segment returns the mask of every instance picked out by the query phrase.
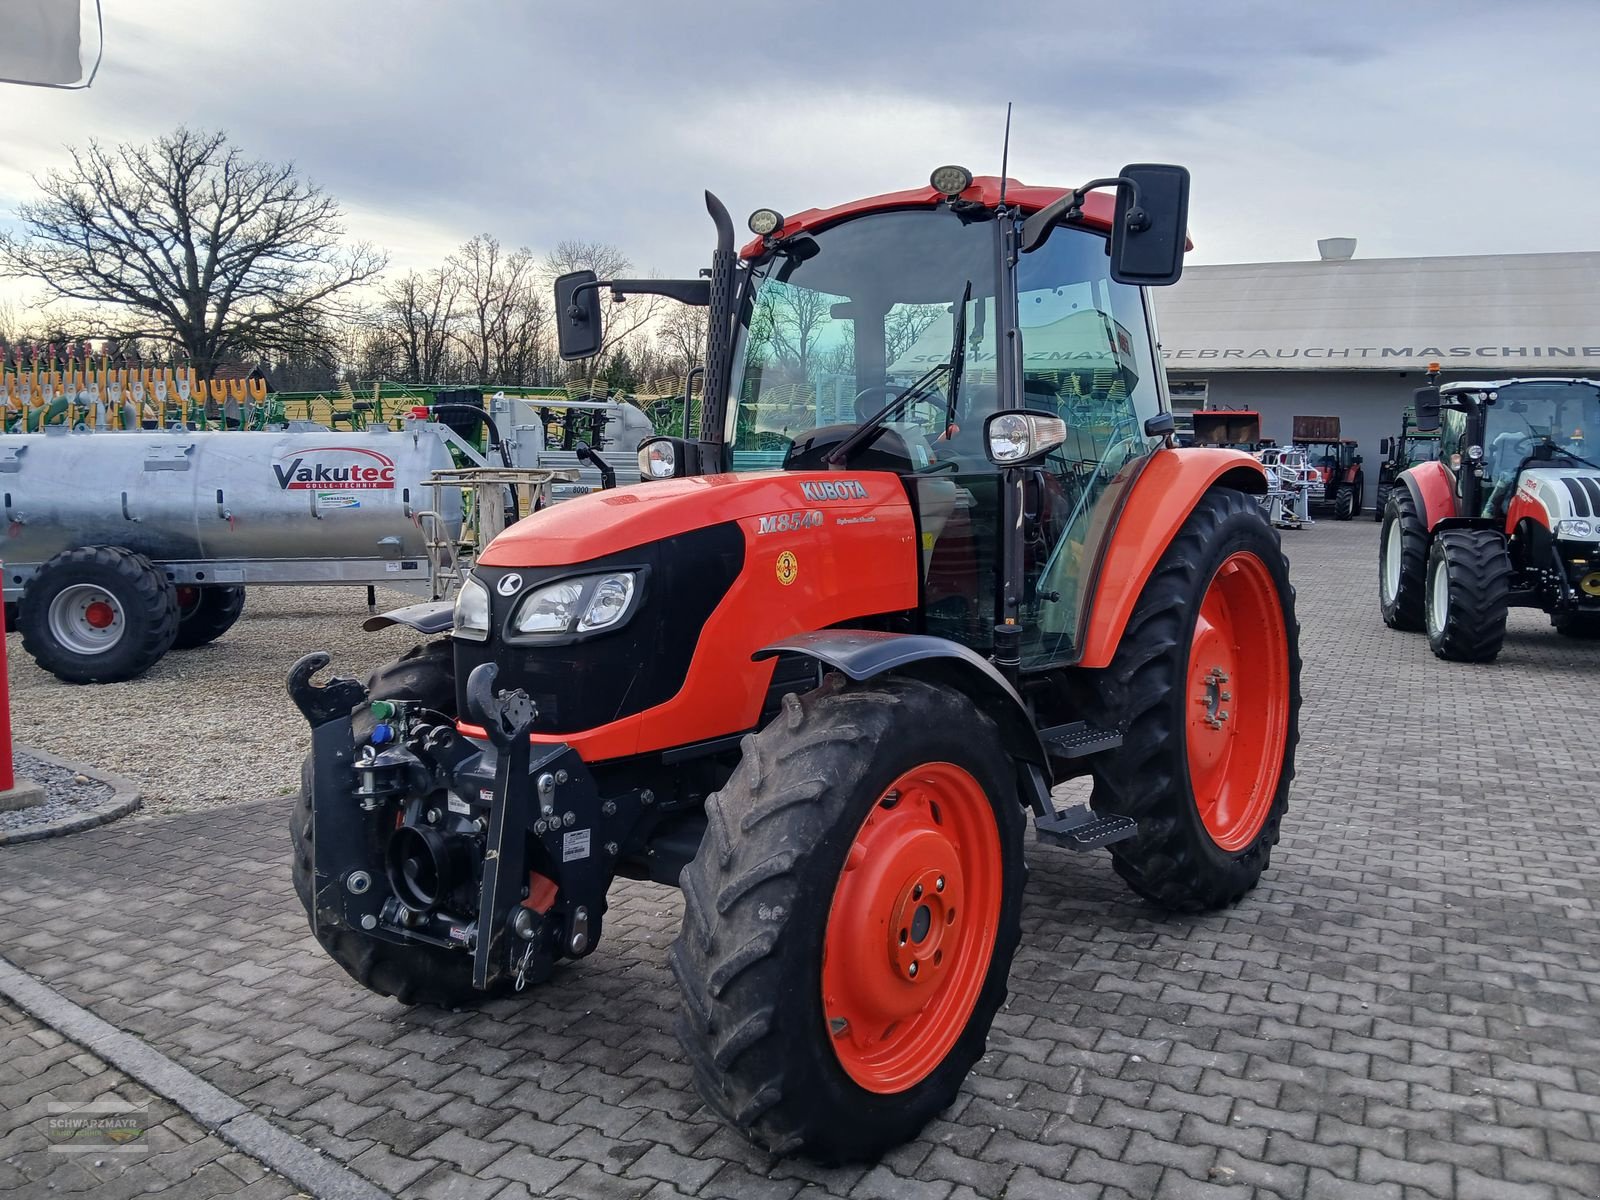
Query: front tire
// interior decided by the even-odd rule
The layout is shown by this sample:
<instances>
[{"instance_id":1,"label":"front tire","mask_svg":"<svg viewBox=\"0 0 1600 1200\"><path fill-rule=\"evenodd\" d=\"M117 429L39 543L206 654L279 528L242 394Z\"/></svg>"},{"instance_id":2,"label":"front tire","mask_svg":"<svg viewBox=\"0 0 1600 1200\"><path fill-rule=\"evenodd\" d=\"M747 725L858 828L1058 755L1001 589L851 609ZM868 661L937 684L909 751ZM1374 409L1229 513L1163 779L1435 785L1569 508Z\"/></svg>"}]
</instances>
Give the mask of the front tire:
<instances>
[{"instance_id":1,"label":"front tire","mask_svg":"<svg viewBox=\"0 0 1600 1200\"><path fill-rule=\"evenodd\" d=\"M103 683L123 681L142 675L172 647L179 622L173 584L144 556L116 546L92 546L63 551L47 561L29 581L22 596L19 621L24 650L43 668L68 683Z\"/></svg>"},{"instance_id":2,"label":"front tire","mask_svg":"<svg viewBox=\"0 0 1600 1200\"><path fill-rule=\"evenodd\" d=\"M1401 483L1391 488L1384 512L1379 555L1379 597L1382 616L1388 627L1402 631L1418 631L1425 627L1424 609L1429 540L1427 529L1408 489Z\"/></svg>"},{"instance_id":3,"label":"front tire","mask_svg":"<svg viewBox=\"0 0 1600 1200\"><path fill-rule=\"evenodd\" d=\"M1558 634L1569 638L1585 640L1600 639L1600 613L1592 612L1570 612L1555 615L1552 620L1553 625Z\"/></svg>"},{"instance_id":4,"label":"front tire","mask_svg":"<svg viewBox=\"0 0 1600 1200\"><path fill-rule=\"evenodd\" d=\"M1511 569L1504 538L1492 529L1446 529L1437 535L1429 552L1425 609L1430 648L1437 657L1450 661L1480 663L1493 662L1502 648L1507 616Z\"/></svg>"},{"instance_id":5,"label":"front tire","mask_svg":"<svg viewBox=\"0 0 1600 1200\"><path fill-rule=\"evenodd\" d=\"M470 955L422 945L403 946L373 937L361 931L317 924L316 914L314 862L315 835L312 798L312 758L308 755L302 764L301 787L290 819L293 885L319 944L352 979L374 992L405 1004L455 1008L472 1006L504 993L511 985L504 979L482 992L471 985L472 963ZM451 718L455 712L452 642L447 638L420 645L368 677L368 698L410 700ZM356 710L352 720L358 739L370 733L374 721L366 704Z\"/></svg>"},{"instance_id":6,"label":"front tire","mask_svg":"<svg viewBox=\"0 0 1600 1200\"><path fill-rule=\"evenodd\" d=\"M1357 511L1356 493L1351 485L1345 485L1340 487L1334 502L1334 516L1336 520L1345 521L1353 520Z\"/></svg>"},{"instance_id":7,"label":"front tire","mask_svg":"<svg viewBox=\"0 0 1600 1200\"><path fill-rule=\"evenodd\" d=\"M1110 668L1095 681L1098 705L1125 713L1123 745L1092 760L1094 810L1133 817L1140 824L1137 836L1110 846L1116 871L1137 894L1167 909L1199 913L1233 904L1256 885L1271 859L1293 776L1300 701L1300 662L1293 594L1279 540L1252 497L1221 487L1204 494L1146 582Z\"/></svg>"},{"instance_id":8,"label":"front tire","mask_svg":"<svg viewBox=\"0 0 1600 1200\"><path fill-rule=\"evenodd\" d=\"M708 828L698 855L682 874L685 920L669 958L684 1000L677 1031L705 1103L753 1141L773 1153L803 1152L830 1162L872 1159L917 1135L927 1121L951 1103L985 1045L1020 937L1024 826L1014 772L993 722L960 693L908 678L845 686L835 675L808 696L788 696L777 719L744 742L741 765L707 804Z\"/></svg>"}]
</instances>

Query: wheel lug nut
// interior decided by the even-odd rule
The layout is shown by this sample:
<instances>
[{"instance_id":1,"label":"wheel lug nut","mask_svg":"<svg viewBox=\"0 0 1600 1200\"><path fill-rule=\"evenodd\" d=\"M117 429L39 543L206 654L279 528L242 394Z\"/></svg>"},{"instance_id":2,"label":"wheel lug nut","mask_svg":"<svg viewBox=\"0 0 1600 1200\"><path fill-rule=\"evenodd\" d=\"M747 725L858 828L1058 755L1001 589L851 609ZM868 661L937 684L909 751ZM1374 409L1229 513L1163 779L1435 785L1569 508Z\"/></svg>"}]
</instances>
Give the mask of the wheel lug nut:
<instances>
[{"instance_id":1,"label":"wheel lug nut","mask_svg":"<svg viewBox=\"0 0 1600 1200\"><path fill-rule=\"evenodd\" d=\"M919 968L917 962L912 962L909 966L908 973L911 978L915 978L917 976Z\"/></svg>"},{"instance_id":2,"label":"wheel lug nut","mask_svg":"<svg viewBox=\"0 0 1600 1200\"><path fill-rule=\"evenodd\" d=\"M922 884L916 884L913 890L913 899L919 899L922 897L924 890Z\"/></svg>"},{"instance_id":3,"label":"wheel lug nut","mask_svg":"<svg viewBox=\"0 0 1600 1200\"><path fill-rule=\"evenodd\" d=\"M945 878L941 875L936 880L935 885L936 891L941 893L945 890L946 882Z\"/></svg>"}]
</instances>

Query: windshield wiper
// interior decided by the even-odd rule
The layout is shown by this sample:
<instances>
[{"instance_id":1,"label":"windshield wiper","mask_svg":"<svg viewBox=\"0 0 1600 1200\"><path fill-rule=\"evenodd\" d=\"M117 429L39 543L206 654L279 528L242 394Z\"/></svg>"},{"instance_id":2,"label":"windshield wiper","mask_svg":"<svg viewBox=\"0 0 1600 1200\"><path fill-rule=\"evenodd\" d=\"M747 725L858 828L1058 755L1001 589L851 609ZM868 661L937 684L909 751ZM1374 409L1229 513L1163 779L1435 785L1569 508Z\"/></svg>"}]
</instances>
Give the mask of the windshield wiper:
<instances>
[{"instance_id":1,"label":"windshield wiper","mask_svg":"<svg viewBox=\"0 0 1600 1200\"><path fill-rule=\"evenodd\" d=\"M955 426L957 400L961 382L964 373L967 306L971 298L972 284L970 278L966 283L957 311L949 365L949 377L947 389L947 406L945 436L949 436L951 429Z\"/></svg>"},{"instance_id":2,"label":"windshield wiper","mask_svg":"<svg viewBox=\"0 0 1600 1200\"><path fill-rule=\"evenodd\" d=\"M907 388L860 424L858 428L824 457L823 461L831 466L845 463L850 452L863 444L891 417L926 392L935 378L942 372L950 372L951 378L949 406L952 412L955 400L956 386L961 374L964 357L965 311L971 292L971 281L967 280L956 321L951 353L948 361L936 364Z\"/></svg>"}]
</instances>

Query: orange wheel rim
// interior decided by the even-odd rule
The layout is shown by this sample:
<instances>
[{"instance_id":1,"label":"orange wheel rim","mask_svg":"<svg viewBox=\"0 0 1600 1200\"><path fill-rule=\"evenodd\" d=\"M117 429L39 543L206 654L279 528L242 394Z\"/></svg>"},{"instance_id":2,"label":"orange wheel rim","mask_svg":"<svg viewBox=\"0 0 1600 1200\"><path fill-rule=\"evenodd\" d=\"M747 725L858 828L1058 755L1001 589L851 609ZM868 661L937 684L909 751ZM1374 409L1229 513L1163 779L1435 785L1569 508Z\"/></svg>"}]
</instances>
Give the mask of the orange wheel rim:
<instances>
[{"instance_id":1,"label":"orange wheel rim","mask_svg":"<svg viewBox=\"0 0 1600 1200\"><path fill-rule=\"evenodd\" d=\"M1226 852L1247 847L1258 835L1271 808L1280 778L1289 711L1288 635L1276 585L1262 558L1240 551L1223 561L1209 584L1197 616L1190 649L1186 694L1186 743L1190 781L1202 822L1214 842Z\"/></svg>"},{"instance_id":2,"label":"orange wheel rim","mask_svg":"<svg viewBox=\"0 0 1600 1200\"><path fill-rule=\"evenodd\" d=\"M837 1058L849 1077L865 1090L882 1094L900 1093L925 1079L947 1056L969 1021L988 973L998 926L1003 888L999 832L989 800L973 775L955 764L940 762L915 767L894 781L870 811L853 840L834 893L825 934L822 987L825 1021Z\"/></svg>"}]
</instances>

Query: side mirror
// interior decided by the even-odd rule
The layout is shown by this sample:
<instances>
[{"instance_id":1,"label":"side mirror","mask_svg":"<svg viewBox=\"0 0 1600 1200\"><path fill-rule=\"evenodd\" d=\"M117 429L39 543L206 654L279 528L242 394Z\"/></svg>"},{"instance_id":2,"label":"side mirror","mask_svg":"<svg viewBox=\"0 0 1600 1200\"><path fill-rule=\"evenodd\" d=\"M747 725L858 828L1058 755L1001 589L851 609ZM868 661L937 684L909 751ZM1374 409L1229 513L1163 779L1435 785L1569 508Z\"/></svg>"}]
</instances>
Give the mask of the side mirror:
<instances>
[{"instance_id":1,"label":"side mirror","mask_svg":"<svg viewBox=\"0 0 1600 1200\"><path fill-rule=\"evenodd\" d=\"M593 270L583 270L560 276L554 283L554 298L560 356L563 361L572 361L593 357L599 350L602 337L602 321L597 276Z\"/></svg>"},{"instance_id":2,"label":"side mirror","mask_svg":"<svg viewBox=\"0 0 1600 1200\"><path fill-rule=\"evenodd\" d=\"M1415 390L1414 395L1415 418L1416 428L1422 432L1436 432L1440 427L1440 415L1442 399L1439 387L1435 385L1429 385Z\"/></svg>"},{"instance_id":3,"label":"side mirror","mask_svg":"<svg viewBox=\"0 0 1600 1200\"><path fill-rule=\"evenodd\" d=\"M1131 164L1122 168L1121 177L1136 186L1119 185L1110 245L1110 275L1119 283L1147 286L1165 286L1176 282L1181 276L1187 233L1190 174L1184 167L1166 164Z\"/></svg>"},{"instance_id":4,"label":"side mirror","mask_svg":"<svg viewBox=\"0 0 1600 1200\"><path fill-rule=\"evenodd\" d=\"M984 439L988 458L999 467L1016 467L1028 465L1041 459L1066 441L1066 424L1062 418L1021 411L1006 411L993 414L985 420Z\"/></svg>"},{"instance_id":5,"label":"side mirror","mask_svg":"<svg viewBox=\"0 0 1600 1200\"><path fill-rule=\"evenodd\" d=\"M1173 434L1176 428L1175 416L1171 411L1157 413L1144 422L1144 432L1147 437L1164 437Z\"/></svg>"},{"instance_id":6,"label":"side mirror","mask_svg":"<svg viewBox=\"0 0 1600 1200\"><path fill-rule=\"evenodd\" d=\"M1380 454L1386 457L1392 452L1393 446L1392 439L1386 437L1380 440Z\"/></svg>"}]
</instances>

